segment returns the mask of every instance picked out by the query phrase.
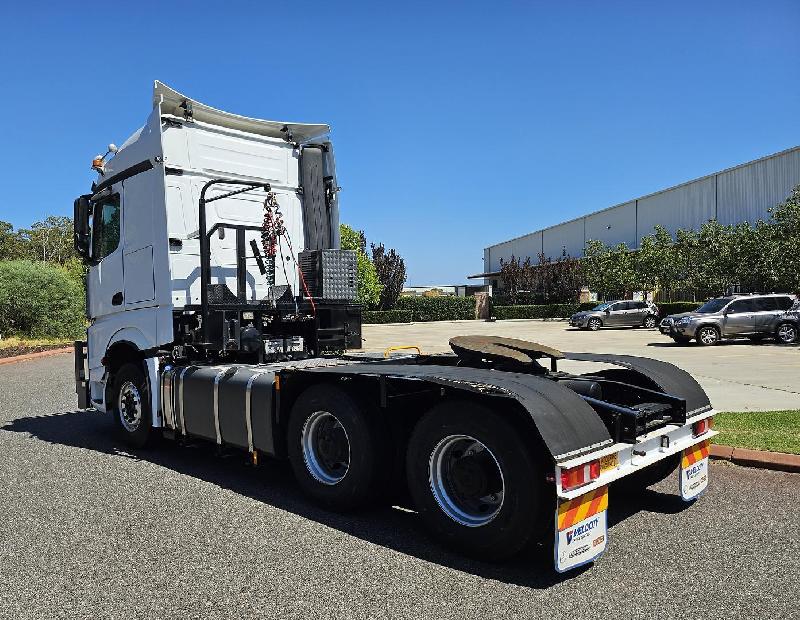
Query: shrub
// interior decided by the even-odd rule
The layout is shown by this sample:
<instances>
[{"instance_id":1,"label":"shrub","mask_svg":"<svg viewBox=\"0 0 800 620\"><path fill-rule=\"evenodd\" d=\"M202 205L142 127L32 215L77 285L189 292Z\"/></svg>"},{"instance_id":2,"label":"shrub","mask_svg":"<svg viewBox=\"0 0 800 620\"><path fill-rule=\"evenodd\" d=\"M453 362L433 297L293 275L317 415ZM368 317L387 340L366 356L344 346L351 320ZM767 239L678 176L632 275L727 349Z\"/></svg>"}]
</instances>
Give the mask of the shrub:
<instances>
[{"instance_id":1,"label":"shrub","mask_svg":"<svg viewBox=\"0 0 800 620\"><path fill-rule=\"evenodd\" d=\"M366 324L407 323L412 322L412 312L405 310L389 310L387 311L364 311L362 314L362 322Z\"/></svg>"},{"instance_id":2,"label":"shrub","mask_svg":"<svg viewBox=\"0 0 800 620\"><path fill-rule=\"evenodd\" d=\"M24 260L0 261L0 334L35 338L70 338L82 336L85 328L85 311L83 285L65 269L51 264Z\"/></svg>"},{"instance_id":3,"label":"shrub","mask_svg":"<svg viewBox=\"0 0 800 620\"><path fill-rule=\"evenodd\" d=\"M571 304L524 305L508 306L495 306L493 310L493 316L498 319L535 319L558 318L567 318L581 309L579 304L573 303Z\"/></svg>"},{"instance_id":4,"label":"shrub","mask_svg":"<svg viewBox=\"0 0 800 620\"><path fill-rule=\"evenodd\" d=\"M664 317L668 315L677 314L694 311L702 304L702 302L681 301L677 302L672 302L656 303L660 311L660 316Z\"/></svg>"},{"instance_id":5,"label":"shrub","mask_svg":"<svg viewBox=\"0 0 800 620\"><path fill-rule=\"evenodd\" d=\"M474 319L475 299L470 297L437 296L439 297L399 297L395 309L408 311L412 312L412 321L429 321L462 320Z\"/></svg>"}]
</instances>

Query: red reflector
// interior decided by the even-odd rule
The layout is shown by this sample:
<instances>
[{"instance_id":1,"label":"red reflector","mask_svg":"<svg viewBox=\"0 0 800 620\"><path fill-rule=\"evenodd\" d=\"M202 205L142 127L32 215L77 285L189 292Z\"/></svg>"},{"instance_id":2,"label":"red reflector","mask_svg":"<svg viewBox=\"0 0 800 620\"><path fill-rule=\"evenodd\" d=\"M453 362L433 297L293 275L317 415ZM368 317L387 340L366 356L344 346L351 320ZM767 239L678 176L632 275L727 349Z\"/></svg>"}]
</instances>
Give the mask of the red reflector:
<instances>
[{"instance_id":1,"label":"red reflector","mask_svg":"<svg viewBox=\"0 0 800 620\"><path fill-rule=\"evenodd\" d=\"M561 470L561 486L563 491L567 491L588 484L600 477L600 461L597 460L572 468Z\"/></svg>"},{"instance_id":2,"label":"red reflector","mask_svg":"<svg viewBox=\"0 0 800 620\"><path fill-rule=\"evenodd\" d=\"M693 435L696 437L705 433L711 428L711 419L707 418L694 423L693 428Z\"/></svg>"}]
</instances>

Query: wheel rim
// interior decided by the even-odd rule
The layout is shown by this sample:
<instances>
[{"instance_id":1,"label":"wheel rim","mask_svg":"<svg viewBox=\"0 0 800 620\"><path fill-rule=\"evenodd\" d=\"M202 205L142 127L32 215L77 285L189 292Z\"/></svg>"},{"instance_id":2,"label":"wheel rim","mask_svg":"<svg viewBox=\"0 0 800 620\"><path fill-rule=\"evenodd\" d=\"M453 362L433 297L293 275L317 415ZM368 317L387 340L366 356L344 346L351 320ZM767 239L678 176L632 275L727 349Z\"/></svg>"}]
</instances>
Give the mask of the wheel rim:
<instances>
[{"instance_id":1,"label":"wheel rim","mask_svg":"<svg viewBox=\"0 0 800 620\"><path fill-rule=\"evenodd\" d=\"M655 327L656 323L655 319L649 318L645 320L645 327L647 328L651 328Z\"/></svg>"},{"instance_id":2,"label":"wheel rim","mask_svg":"<svg viewBox=\"0 0 800 620\"><path fill-rule=\"evenodd\" d=\"M142 402L141 395L137 386L132 381L127 381L121 386L118 397L118 409L120 421L125 430L129 432L134 432L140 427L142 420Z\"/></svg>"},{"instance_id":3,"label":"wheel rim","mask_svg":"<svg viewBox=\"0 0 800 620\"><path fill-rule=\"evenodd\" d=\"M591 330L595 330L599 329L600 325L600 322L596 319L591 319L589 322L589 327Z\"/></svg>"},{"instance_id":4,"label":"wheel rim","mask_svg":"<svg viewBox=\"0 0 800 620\"><path fill-rule=\"evenodd\" d=\"M703 328L700 333L700 338L703 344L711 344L715 343L717 339L717 335L716 331L712 328Z\"/></svg>"},{"instance_id":5,"label":"wheel rim","mask_svg":"<svg viewBox=\"0 0 800 620\"><path fill-rule=\"evenodd\" d=\"M303 427L301 440L304 462L310 474L318 481L327 485L334 485L340 482L346 475L349 469L350 455L350 444L346 431L340 421L331 413L324 411L317 411L308 417Z\"/></svg>"},{"instance_id":6,"label":"wheel rim","mask_svg":"<svg viewBox=\"0 0 800 620\"><path fill-rule=\"evenodd\" d=\"M779 327L778 332L778 337L782 342L787 343L792 343L796 338L797 334L796 330L792 325L784 324Z\"/></svg>"},{"instance_id":7,"label":"wheel rim","mask_svg":"<svg viewBox=\"0 0 800 620\"><path fill-rule=\"evenodd\" d=\"M469 527L479 527L491 522L499 513L504 503L504 480L502 471L496 457L487 446L478 440L468 435L450 435L440 441L431 454L429 462L429 477L430 487L436 501L444 513L459 524Z\"/></svg>"}]
</instances>

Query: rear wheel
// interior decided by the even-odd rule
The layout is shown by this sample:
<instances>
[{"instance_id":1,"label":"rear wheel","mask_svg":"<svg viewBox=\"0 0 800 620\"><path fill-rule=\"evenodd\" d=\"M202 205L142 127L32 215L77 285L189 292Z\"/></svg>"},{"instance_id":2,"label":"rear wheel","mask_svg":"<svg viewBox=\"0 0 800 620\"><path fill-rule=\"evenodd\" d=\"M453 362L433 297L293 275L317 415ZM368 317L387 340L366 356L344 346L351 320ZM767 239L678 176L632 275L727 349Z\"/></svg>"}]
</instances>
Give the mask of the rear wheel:
<instances>
[{"instance_id":1,"label":"rear wheel","mask_svg":"<svg viewBox=\"0 0 800 620\"><path fill-rule=\"evenodd\" d=\"M317 385L309 388L299 396L292 409L288 425L288 455L295 476L304 492L326 508L338 511L345 511L361 507L375 496L387 470L384 462L386 451L375 419L346 392L332 385Z\"/></svg>"},{"instance_id":2,"label":"rear wheel","mask_svg":"<svg viewBox=\"0 0 800 620\"><path fill-rule=\"evenodd\" d=\"M650 329L655 328L657 324L657 320L656 317L652 316L647 316L649 317L646 317L643 323L643 327Z\"/></svg>"},{"instance_id":3,"label":"rear wheel","mask_svg":"<svg viewBox=\"0 0 800 620\"><path fill-rule=\"evenodd\" d=\"M590 318L587 323L587 328L592 331L598 331L602 326L602 321L598 318Z\"/></svg>"},{"instance_id":4,"label":"rear wheel","mask_svg":"<svg viewBox=\"0 0 800 620\"><path fill-rule=\"evenodd\" d=\"M410 438L406 465L409 489L414 503L426 525L440 541L466 554L488 560L497 560L510 557L541 537L552 508L545 493L541 467L532 458L530 446L506 416L477 403L452 401L436 406L418 423Z\"/></svg>"},{"instance_id":5,"label":"rear wheel","mask_svg":"<svg viewBox=\"0 0 800 620\"><path fill-rule=\"evenodd\" d=\"M791 344L798 341L798 327L792 323L781 323L776 330L776 339L779 343L786 344Z\"/></svg>"},{"instance_id":6,"label":"rear wheel","mask_svg":"<svg viewBox=\"0 0 800 620\"><path fill-rule=\"evenodd\" d=\"M149 390L145 376L140 366L132 363L123 365L114 376L114 386L111 397L112 411L119 434L125 443L134 448L141 448L146 446L150 439L152 423L150 404Z\"/></svg>"},{"instance_id":7,"label":"rear wheel","mask_svg":"<svg viewBox=\"0 0 800 620\"><path fill-rule=\"evenodd\" d=\"M702 326L697 332L696 338L698 343L704 346L712 346L717 344L720 339L720 334L717 328L712 326Z\"/></svg>"}]
</instances>

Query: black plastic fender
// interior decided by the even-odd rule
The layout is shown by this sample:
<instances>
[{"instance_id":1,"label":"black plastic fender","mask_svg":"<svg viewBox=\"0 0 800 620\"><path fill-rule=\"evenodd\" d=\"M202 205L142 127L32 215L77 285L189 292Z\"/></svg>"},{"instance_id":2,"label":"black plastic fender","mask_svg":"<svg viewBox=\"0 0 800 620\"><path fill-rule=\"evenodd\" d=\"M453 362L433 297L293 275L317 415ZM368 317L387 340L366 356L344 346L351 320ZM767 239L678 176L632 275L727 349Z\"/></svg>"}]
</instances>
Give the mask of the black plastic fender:
<instances>
[{"instance_id":1,"label":"black plastic fender","mask_svg":"<svg viewBox=\"0 0 800 620\"><path fill-rule=\"evenodd\" d=\"M419 380L477 393L513 398L521 404L528 413L552 457L555 461L589 452L611 444L613 440L603 422L590 405L574 392L556 382L535 375L466 367L381 363L360 363L356 364L302 369L305 373L343 375L374 376L394 379Z\"/></svg>"},{"instance_id":2,"label":"black plastic fender","mask_svg":"<svg viewBox=\"0 0 800 620\"><path fill-rule=\"evenodd\" d=\"M652 380L664 393L684 399L687 407L687 418L710 409L711 405L708 397L703 389L689 373L672 364L655 359L626 355L583 353L564 353L564 359L580 361L599 362L624 367Z\"/></svg>"}]
</instances>

